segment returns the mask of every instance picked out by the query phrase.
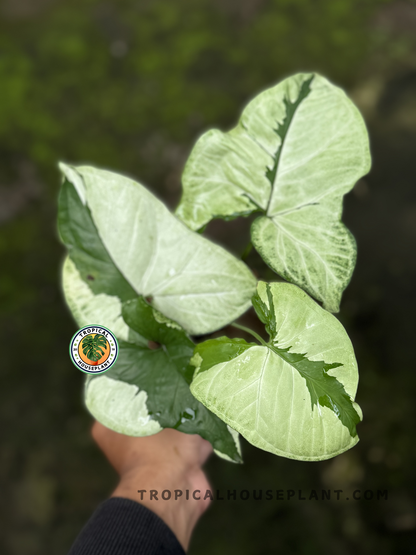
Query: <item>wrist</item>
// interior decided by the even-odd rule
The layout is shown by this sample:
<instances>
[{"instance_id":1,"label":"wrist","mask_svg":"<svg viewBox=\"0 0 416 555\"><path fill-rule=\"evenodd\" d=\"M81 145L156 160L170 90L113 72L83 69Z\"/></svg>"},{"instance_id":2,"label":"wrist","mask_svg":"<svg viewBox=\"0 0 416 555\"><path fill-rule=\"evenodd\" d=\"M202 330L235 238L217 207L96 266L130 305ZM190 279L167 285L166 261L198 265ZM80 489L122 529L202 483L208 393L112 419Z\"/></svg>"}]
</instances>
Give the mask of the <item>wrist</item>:
<instances>
[{"instance_id":1,"label":"wrist","mask_svg":"<svg viewBox=\"0 0 416 555\"><path fill-rule=\"evenodd\" d=\"M209 488L209 484L200 466L195 466L191 468L180 467L176 465L153 465L149 464L127 470L121 475L120 482L111 496L127 498L140 503L155 513L170 527L185 550L187 550L192 532L198 520L209 504L209 500L203 500L205 490ZM201 493L201 499L194 499L193 492L199 489ZM185 494L189 490L189 495Z\"/></svg>"}]
</instances>

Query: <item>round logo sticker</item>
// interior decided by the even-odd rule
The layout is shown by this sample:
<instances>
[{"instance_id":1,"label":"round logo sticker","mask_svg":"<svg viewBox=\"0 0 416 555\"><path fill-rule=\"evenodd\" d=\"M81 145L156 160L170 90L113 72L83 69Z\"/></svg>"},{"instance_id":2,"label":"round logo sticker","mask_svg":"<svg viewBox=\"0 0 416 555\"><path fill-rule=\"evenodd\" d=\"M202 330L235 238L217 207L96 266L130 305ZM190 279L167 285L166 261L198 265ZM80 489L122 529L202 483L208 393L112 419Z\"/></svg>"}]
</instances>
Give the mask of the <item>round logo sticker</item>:
<instances>
[{"instance_id":1,"label":"round logo sticker","mask_svg":"<svg viewBox=\"0 0 416 555\"><path fill-rule=\"evenodd\" d=\"M118 356L119 349L117 340L113 333L108 329L102 326L92 325L81 328L74 336L71 341L69 350L71 359L75 366L80 370L86 373L93 374L99 374L108 371L115 362Z\"/></svg>"}]
</instances>

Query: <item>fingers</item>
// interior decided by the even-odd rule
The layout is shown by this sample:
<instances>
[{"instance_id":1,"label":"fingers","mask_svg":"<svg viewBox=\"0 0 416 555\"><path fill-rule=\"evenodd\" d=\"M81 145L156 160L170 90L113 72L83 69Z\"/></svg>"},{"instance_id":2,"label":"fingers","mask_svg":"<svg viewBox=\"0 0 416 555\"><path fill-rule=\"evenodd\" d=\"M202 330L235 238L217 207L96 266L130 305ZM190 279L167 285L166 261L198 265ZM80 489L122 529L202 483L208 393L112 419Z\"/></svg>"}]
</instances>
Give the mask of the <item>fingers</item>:
<instances>
[{"instance_id":1,"label":"fingers","mask_svg":"<svg viewBox=\"0 0 416 555\"><path fill-rule=\"evenodd\" d=\"M200 462L201 466L202 466L213 452L213 448L210 442L206 440L202 439L202 441L200 449Z\"/></svg>"},{"instance_id":2,"label":"fingers","mask_svg":"<svg viewBox=\"0 0 416 555\"><path fill-rule=\"evenodd\" d=\"M179 457L180 464L190 467L195 465L202 466L213 452L211 443L196 434L186 434L173 429L167 428L154 435L145 437L132 437L117 433L107 428L96 420L91 429L91 435L99 448L118 472L140 463L151 462L155 464L161 463L166 460L167 455L172 453Z\"/></svg>"},{"instance_id":3,"label":"fingers","mask_svg":"<svg viewBox=\"0 0 416 555\"><path fill-rule=\"evenodd\" d=\"M102 440L103 434L105 434L106 429L102 424L97 421L94 421L94 422L91 429L91 434L94 440L97 444L99 446Z\"/></svg>"}]
</instances>

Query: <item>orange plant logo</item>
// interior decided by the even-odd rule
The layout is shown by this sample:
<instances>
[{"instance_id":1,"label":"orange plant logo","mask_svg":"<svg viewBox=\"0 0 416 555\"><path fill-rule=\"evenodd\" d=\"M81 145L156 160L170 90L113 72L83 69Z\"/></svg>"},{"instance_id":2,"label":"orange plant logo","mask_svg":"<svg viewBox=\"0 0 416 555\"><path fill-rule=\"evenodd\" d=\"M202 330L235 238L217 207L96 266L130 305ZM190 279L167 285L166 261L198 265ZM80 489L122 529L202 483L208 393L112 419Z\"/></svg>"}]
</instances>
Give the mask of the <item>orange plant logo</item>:
<instances>
[{"instance_id":1,"label":"orange plant logo","mask_svg":"<svg viewBox=\"0 0 416 555\"><path fill-rule=\"evenodd\" d=\"M119 349L117 339L111 331L102 326L91 325L81 328L73 337L70 343L70 356L72 361L77 368L85 373L94 374L99 374L105 372L111 368L117 359Z\"/></svg>"}]
</instances>

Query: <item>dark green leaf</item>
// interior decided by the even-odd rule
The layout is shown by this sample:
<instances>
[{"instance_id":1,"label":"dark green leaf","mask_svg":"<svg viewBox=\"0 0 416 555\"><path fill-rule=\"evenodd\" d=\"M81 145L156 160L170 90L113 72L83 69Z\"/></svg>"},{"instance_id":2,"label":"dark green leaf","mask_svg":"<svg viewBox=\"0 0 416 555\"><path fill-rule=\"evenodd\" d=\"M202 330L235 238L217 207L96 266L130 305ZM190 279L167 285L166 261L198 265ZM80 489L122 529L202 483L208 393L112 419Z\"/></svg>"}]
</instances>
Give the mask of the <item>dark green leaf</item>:
<instances>
[{"instance_id":1,"label":"dark green leaf","mask_svg":"<svg viewBox=\"0 0 416 555\"><path fill-rule=\"evenodd\" d=\"M198 368L198 373L205 371L222 362L229 361L243 353L251 347L257 345L254 343L248 343L244 340L239 338L231 339L224 336L219 338L208 340L197 345L195 349L195 354L190 363Z\"/></svg>"}]
</instances>

